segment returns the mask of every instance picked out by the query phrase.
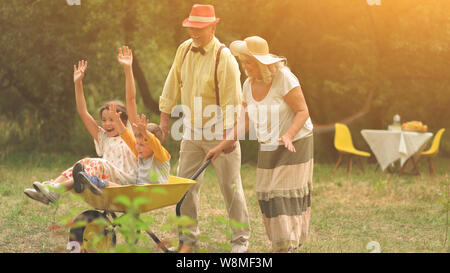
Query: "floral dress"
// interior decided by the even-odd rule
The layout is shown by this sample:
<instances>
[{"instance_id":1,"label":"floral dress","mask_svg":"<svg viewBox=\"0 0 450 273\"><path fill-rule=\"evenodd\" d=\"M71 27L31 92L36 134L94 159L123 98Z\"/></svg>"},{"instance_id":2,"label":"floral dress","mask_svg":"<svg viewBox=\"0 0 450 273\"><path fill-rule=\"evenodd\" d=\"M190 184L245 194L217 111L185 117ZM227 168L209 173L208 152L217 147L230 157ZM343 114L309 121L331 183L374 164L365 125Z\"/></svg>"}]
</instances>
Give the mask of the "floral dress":
<instances>
[{"instance_id":1,"label":"floral dress","mask_svg":"<svg viewBox=\"0 0 450 273\"><path fill-rule=\"evenodd\" d=\"M96 151L98 156L103 158L85 158L79 161L78 162L83 164L86 172L92 176L96 176L102 179L105 179L114 183L123 185L136 183L138 165L136 156L120 136L112 137L108 137L104 129L99 127L98 141L94 140ZM72 167L62 173L63 176L70 178L72 177Z\"/></svg>"}]
</instances>

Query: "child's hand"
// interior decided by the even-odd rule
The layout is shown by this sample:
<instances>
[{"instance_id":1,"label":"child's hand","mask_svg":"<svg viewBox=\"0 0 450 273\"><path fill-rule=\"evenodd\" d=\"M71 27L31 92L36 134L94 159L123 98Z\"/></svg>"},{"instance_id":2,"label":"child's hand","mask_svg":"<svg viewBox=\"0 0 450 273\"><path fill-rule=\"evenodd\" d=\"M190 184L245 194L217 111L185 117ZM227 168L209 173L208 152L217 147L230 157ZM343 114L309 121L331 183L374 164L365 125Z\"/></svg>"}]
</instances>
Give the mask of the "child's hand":
<instances>
[{"instance_id":1,"label":"child's hand","mask_svg":"<svg viewBox=\"0 0 450 273\"><path fill-rule=\"evenodd\" d=\"M84 77L84 74L87 68L87 66L88 62L83 60L82 60L78 62L78 68L75 64L74 67L74 83L81 82Z\"/></svg>"},{"instance_id":2,"label":"child's hand","mask_svg":"<svg viewBox=\"0 0 450 273\"><path fill-rule=\"evenodd\" d=\"M133 127L135 130L140 132L143 136L147 136L147 127L148 121L145 115L143 114L142 113L140 118L138 114L136 117L136 123L133 123Z\"/></svg>"},{"instance_id":3,"label":"child's hand","mask_svg":"<svg viewBox=\"0 0 450 273\"><path fill-rule=\"evenodd\" d=\"M119 134L122 134L126 129L126 128L122 121L120 116L121 116L122 113L116 111L116 105L112 103L109 106L109 112L108 114L111 119L112 119L114 128L116 129Z\"/></svg>"},{"instance_id":4,"label":"child's hand","mask_svg":"<svg viewBox=\"0 0 450 273\"><path fill-rule=\"evenodd\" d=\"M121 47L123 48L119 48L119 53L117 58L120 64L121 64L125 67L131 67L132 65L133 58L131 49L130 49L126 46Z\"/></svg>"}]
</instances>

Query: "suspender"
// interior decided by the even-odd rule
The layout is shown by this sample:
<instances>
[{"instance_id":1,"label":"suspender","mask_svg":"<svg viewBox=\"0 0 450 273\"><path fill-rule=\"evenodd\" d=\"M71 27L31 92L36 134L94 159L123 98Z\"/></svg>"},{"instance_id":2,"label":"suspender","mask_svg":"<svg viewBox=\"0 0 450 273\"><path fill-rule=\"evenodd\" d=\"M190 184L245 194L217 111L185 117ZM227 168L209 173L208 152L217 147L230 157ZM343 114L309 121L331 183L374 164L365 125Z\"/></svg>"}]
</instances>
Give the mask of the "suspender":
<instances>
[{"instance_id":1,"label":"suspender","mask_svg":"<svg viewBox=\"0 0 450 273\"><path fill-rule=\"evenodd\" d=\"M186 56L190 50L192 46L192 42L188 47L183 56L182 62L180 68L184 62L184 61L186 57Z\"/></svg>"},{"instance_id":2,"label":"suspender","mask_svg":"<svg viewBox=\"0 0 450 273\"><path fill-rule=\"evenodd\" d=\"M222 50L225 46L223 45L222 44L218 50L216 57L215 69L214 76L215 87L216 99L216 103L220 108L220 97L219 92L218 79L217 72L220 59L220 55Z\"/></svg>"},{"instance_id":3,"label":"suspender","mask_svg":"<svg viewBox=\"0 0 450 273\"><path fill-rule=\"evenodd\" d=\"M221 45L217 52L215 66L214 77L215 89L216 99L216 103L220 108L220 100L219 89L217 72L220 59L220 55L223 48L225 48L225 46L223 45ZM183 56L182 62L180 68L181 70L181 66L182 66L187 55L191 49L192 45L192 42L188 47Z\"/></svg>"}]
</instances>

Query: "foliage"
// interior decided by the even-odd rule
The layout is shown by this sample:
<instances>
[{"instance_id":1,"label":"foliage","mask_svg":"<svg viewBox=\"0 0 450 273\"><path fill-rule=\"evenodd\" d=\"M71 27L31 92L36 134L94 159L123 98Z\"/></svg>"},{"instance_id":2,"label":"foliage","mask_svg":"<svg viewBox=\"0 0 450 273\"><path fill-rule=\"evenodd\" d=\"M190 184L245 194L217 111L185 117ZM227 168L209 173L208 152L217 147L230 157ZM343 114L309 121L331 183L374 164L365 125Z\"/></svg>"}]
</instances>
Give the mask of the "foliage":
<instances>
[{"instance_id":1,"label":"foliage","mask_svg":"<svg viewBox=\"0 0 450 273\"><path fill-rule=\"evenodd\" d=\"M84 83L90 113L98 119L96 111L103 101L114 99L124 99L124 75L115 58L119 46L126 44L131 46L143 72L148 89L138 85L139 111L153 113L158 110L148 108L148 100L157 102L178 45L189 37L180 25L194 2L215 4L217 16L221 18L217 31L217 37L228 46L231 41L258 34L268 40L272 52L287 57L290 68L299 77L314 124L326 124L336 122L358 111L369 96L373 94L368 113L350 125L351 130L357 132L364 128L386 128L395 113L401 114L402 121L422 120L432 132L450 125L450 94L448 72L448 62L450 55L450 22L448 15L450 4L447 0L426 1L410 0L382 1L381 6L369 6L366 0L276 1L255 0L201 1L143 1L129 0L113 1L99 0L81 1L81 6L69 6L63 1L41 1L25 0L8 2L0 8L0 20L2 27L0 65L0 129L6 132L0 138L0 145L25 150L56 150L69 149L74 152L93 153L93 145L86 146L91 141L76 113L73 92L72 65L80 59L88 59L89 66ZM316 135L316 159L333 161L332 133ZM445 133L442 143L442 155L450 155L450 135ZM359 134L355 134L355 146L368 148ZM176 152L178 143L168 141L169 150ZM245 143L244 151L250 153L254 145ZM151 96L143 101L141 92L150 92ZM151 121L158 121L158 116L154 114Z\"/></svg>"},{"instance_id":2,"label":"foliage","mask_svg":"<svg viewBox=\"0 0 450 273\"><path fill-rule=\"evenodd\" d=\"M373 240L380 243L382 251L387 253L436 252L449 252L448 245L443 244L448 207L448 169L450 158L438 158L435 162L436 175L430 176L426 164L418 164L423 176L397 175L378 171L374 173L375 165L370 163L364 174L356 168L349 177L344 167L333 172L334 164L315 164L310 232L306 244L296 251L302 253L335 252L367 253L366 245ZM57 176L66 168L80 159L72 154L13 154L11 159L0 158L0 240L0 252L41 253L67 252L69 224L82 212L93 208L70 193L63 194L58 205L47 206L30 199L23 194L24 188L29 188L34 180L42 181ZM214 167L206 168L202 186L199 205L199 227L202 235L199 239L199 251L227 253L230 223L226 223L227 209L218 185ZM250 252L263 253L270 251L270 243L267 237L256 195L256 167L252 164L242 164L241 174L250 220L251 235L250 240ZM160 239L166 240L175 247L179 239L176 227L178 223L172 206L140 215L152 217L155 221L145 220ZM152 241L147 238L148 242L140 239L137 247L154 252L161 252ZM126 242L118 236L118 246ZM174 163L173 170L177 167Z\"/></svg>"},{"instance_id":3,"label":"foliage","mask_svg":"<svg viewBox=\"0 0 450 273\"><path fill-rule=\"evenodd\" d=\"M439 184L444 188L442 193L439 189L438 193L439 197L438 201L441 205L442 207L442 211L446 216L445 224L445 228L443 244L444 247L447 246L447 249L450 250L450 248L448 245L448 241L449 221L450 199L450 180L448 179L448 175L446 174L443 181Z\"/></svg>"}]
</instances>

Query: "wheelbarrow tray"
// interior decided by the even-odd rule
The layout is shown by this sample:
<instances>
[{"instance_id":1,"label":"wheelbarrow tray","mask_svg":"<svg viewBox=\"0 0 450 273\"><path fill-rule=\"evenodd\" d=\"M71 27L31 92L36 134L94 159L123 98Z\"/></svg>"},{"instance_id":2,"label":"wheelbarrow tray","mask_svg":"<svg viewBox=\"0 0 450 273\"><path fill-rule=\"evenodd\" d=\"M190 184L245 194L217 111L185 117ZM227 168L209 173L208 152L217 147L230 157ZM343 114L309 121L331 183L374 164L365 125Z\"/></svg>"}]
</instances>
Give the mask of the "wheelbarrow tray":
<instances>
[{"instance_id":1,"label":"wheelbarrow tray","mask_svg":"<svg viewBox=\"0 0 450 273\"><path fill-rule=\"evenodd\" d=\"M169 176L168 184L157 184L131 185L115 186L104 188L101 195L95 195L88 189L84 190L81 194L76 194L83 197L84 201L96 209L112 212L127 212L129 208L124 202L118 201L119 197L123 196L130 201L131 205L138 198L142 199L142 201L148 200L148 202L139 202L139 212L142 213L161 208L177 204L183 197L191 185L195 184L196 181L189 179L173 176Z\"/></svg>"}]
</instances>

